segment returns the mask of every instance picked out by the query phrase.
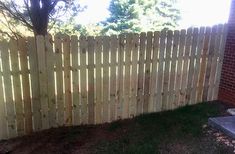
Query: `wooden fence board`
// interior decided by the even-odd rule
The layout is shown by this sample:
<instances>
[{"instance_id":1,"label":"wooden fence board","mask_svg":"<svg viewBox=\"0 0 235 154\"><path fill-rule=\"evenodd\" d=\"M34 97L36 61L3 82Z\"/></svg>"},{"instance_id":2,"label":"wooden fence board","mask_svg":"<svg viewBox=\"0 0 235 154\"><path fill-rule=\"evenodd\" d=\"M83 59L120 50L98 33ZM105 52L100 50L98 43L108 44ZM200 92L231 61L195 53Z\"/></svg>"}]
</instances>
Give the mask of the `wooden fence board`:
<instances>
[{"instance_id":1,"label":"wooden fence board","mask_svg":"<svg viewBox=\"0 0 235 154\"><path fill-rule=\"evenodd\" d=\"M190 50L190 46L192 39L192 28L188 28L190 29L187 29L186 40L184 56L182 75L181 91L180 104L181 104L185 105L186 103L185 101L187 88L188 78L188 74L189 58Z\"/></svg>"},{"instance_id":2,"label":"wooden fence board","mask_svg":"<svg viewBox=\"0 0 235 154\"><path fill-rule=\"evenodd\" d=\"M117 85L118 87L117 86L118 91L117 92L118 96L117 101L118 102L117 107L117 119L121 119L122 118L123 100L124 102L123 97L123 90L124 80L123 76L124 60L124 54L125 40L125 36L126 35L123 34L119 35L118 54L119 52L118 57L118 81L119 81Z\"/></svg>"},{"instance_id":3,"label":"wooden fence board","mask_svg":"<svg viewBox=\"0 0 235 154\"><path fill-rule=\"evenodd\" d=\"M199 81L199 78L200 64L202 54L202 50L203 46L204 38L205 27L201 27L199 31L198 40L197 48L196 53L196 60L195 65L194 78L192 86L191 99L190 97L192 104L198 103L196 101L196 99L197 93Z\"/></svg>"},{"instance_id":4,"label":"wooden fence board","mask_svg":"<svg viewBox=\"0 0 235 154\"><path fill-rule=\"evenodd\" d=\"M4 41L0 44L1 51L2 63L3 73L4 85L6 104L7 122L8 133L8 137L16 137L17 135L17 127L15 121L15 109L13 99L12 88L11 75L10 68L9 53L8 42Z\"/></svg>"},{"instance_id":5,"label":"wooden fence board","mask_svg":"<svg viewBox=\"0 0 235 154\"><path fill-rule=\"evenodd\" d=\"M139 63L138 80L137 97L137 115L142 114L143 112L143 101L144 101L143 97L143 93L144 87L143 88L144 76L144 60L146 44L146 33L141 33L140 36L140 41L139 58Z\"/></svg>"},{"instance_id":6,"label":"wooden fence board","mask_svg":"<svg viewBox=\"0 0 235 154\"><path fill-rule=\"evenodd\" d=\"M108 110L110 109L109 104L110 106L109 99L109 80L110 82L109 75L109 58L110 42L110 38L107 36L106 35L103 39L103 65L104 63L103 70L103 122L109 122L110 111Z\"/></svg>"},{"instance_id":7,"label":"wooden fence board","mask_svg":"<svg viewBox=\"0 0 235 154\"><path fill-rule=\"evenodd\" d=\"M111 56L110 54L111 58L110 77L110 121L114 121L116 118L116 101L117 93L116 86L117 88L116 83L117 85L116 76L116 72L117 56L117 50L118 40L116 35L112 35L114 36L111 36L111 43L110 41L111 50L110 48Z\"/></svg>"},{"instance_id":8,"label":"wooden fence board","mask_svg":"<svg viewBox=\"0 0 235 154\"><path fill-rule=\"evenodd\" d=\"M36 46L36 42L35 38L29 37L28 40L28 50L30 69L31 86L32 96L32 102L33 120L34 131L38 131L41 130L42 126L41 113L40 94L39 89L39 78L38 63Z\"/></svg>"},{"instance_id":9,"label":"wooden fence board","mask_svg":"<svg viewBox=\"0 0 235 154\"><path fill-rule=\"evenodd\" d=\"M27 47L26 40L22 38L23 39L19 39L19 46L20 64L22 73L22 77L23 95L24 108L25 120L25 129L26 133L31 133L32 131L32 117L31 106L30 89L28 69L28 62Z\"/></svg>"},{"instance_id":10,"label":"wooden fence board","mask_svg":"<svg viewBox=\"0 0 235 154\"><path fill-rule=\"evenodd\" d=\"M37 36L36 40L37 44L37 54L38 62L39 78L39 82L40 100L41 105L42 123L42 129L48 129L49 127L48 107L48 102L47 79L47 72L46 67L45 48L44 37L42 36Z\"/></svg>"},{"instance_id":11,"label":"wooden fence board","mask_svg":"<svg viewBox=\"0 0 235 154\"><path fill-rule=\"evenodd\" d=\"M167 42L166 46L165 57L164 62L165 60L164 71L163 88L163 97L162 101L163 105L163 110L165 110L169 109L169 85L170 73L169 75L170 67L170 61L172 50L172 41L173 33L172 31L168 31L167 34Z\"/></svg>"},{"instance_id":12,"label":"wooden fence board","mask_svg":"<svg viewBox=\"0 0 235 154\"><path fill-rule=\"evenodd\" d=\"M56 116L56 107L55 92L55 88L54 71L54 60L53 43L52 36L48 35L46 36L45 37L46 58L47 76L47 83L48 99L49 115L49 123L50 127L55 127L57 126L56 121L57 117Z\"/></svg>"},{"instance_id":13,"label":"wooden fence board","mask_svg":"<svg viewBox=\"0 0 235 154\"><path fill-rule=\"evenodd\" d=\"M70 37L68 35L64 35L63 38L63 45L64 63L64 78L65 96L65 125L69 126L72 125L72 102L71 85L71 64L70 66L71 61L70 56L71 52L70 47Z\"/></svg>"},{"instance_id":14,"label":"wooden fence board","mask_svg":"<svg viewBox=\"0 0 235 154\"><path fill-rule=\"evenodd\" d=\"M94 94L95 96L94 85L94 37L90 37L92 36L88 37L88 122L89 124L93 124L95 121L94 101L95 97Z\"/></svg>"},{"instance_id":15,"label":"wooden fence board","mask_svg":"<svg viewBox=\"0 0 235 154\"><path fill-rule=\"evenodd\" d=\"M59 126L63 126L64 124L64 100L63 83L63 75L62 58L62 40L61 42L62 36L59 34L57 34L54 39L55 45L55 63L56 69L56 92L57 98L56 96L57 110L57 125Z\"/></svg>"},{"instance_id":16,"label":"wooden fence board","mask_svg":"<svg viewBox=\"0 0 235 154\"><path fill-rule=\"evenodd\" d=\"M175 92L176 94L174 102L174 106L179 107L180 105L180 98L182 93L181 91L182 75L183 60L185 44L186 42L186 30L181 30L180 32L179 49L177 59L177 68L176 79Z\"/></svg>"},{"instance_id":17,"label":"wooden fence board","mask_svg":"<svg viewBox=\"0 0 235 154\"><path fill-rule=\"evenodd\" d=\"M72 96L73 108L73 125L79 125L81 123L80 120L81 116L80 115L80 98L79 91L80 93L79 86L79 72L78 68L79 64L78 53L78 37L76 36L71 36L71 45L72 69L72 80L73 98Z\"/></svg>"},{"instance_id":18,"label":"wooden fence board","mask_svg":"<svg viewBox=\"0 0 235 154\"><path fill-rule=\"evenodd\" d=\"M13 84L14 98L16 114L17 132L18 136L19 134L20 136L25 134L24 125L24 116L23 105L21 93L21 88L20 75L18 72L20 71L19 66L19 59L18 54L17 41L14 40L10 40L9 44L10 48L10 54L12 70L13 78Z\"/></svg>"},{"instance_id":19,"label":"wooden fence board","mask_svg":"<svg viewBox=\"0 0 235 154\"><path fill-rule=\"evenodd\" d=\"M216 34L215 35L215 42L213 54L212 59L211 65L211 69L209 81L209 86L210 84L208 91L208 100L211 101L213 100L213 90L215 87L216 70L217 66L217 62L219 55L220 39L221 41L223 27L222 25L218 25Z\"/></svg>"},{"instance_id":20,"label":"wooden fence board","mask_svg":"<svg viewBox=\"0 0 235 154\"><path fill-rule=\"evenodd\" d=\"M205 38L202 51L202 55L200 67L199 80L198 90L197 97L197 102L201 102L202 100L203 89L205 78L206 64L206 60L208 52L209 46L210 37L211 29L210 27L206 27Z\"/></svg>"},{"instance_id":21,"label":"wooden fence board","mask_svg":"<svg viewBox=\"0 0 235 154\"><path fill-rule=\"evenodd\" d=\"M167 31L142 33L140 35L131 33L111 36L83 37L72 36L57 34L54 36L38 36L35 38L21 39L18 41L0 41L0 128L0 139L28 134L32 132L54 127L68 125L66 126L85 124L98 124L131 117L141 114L172 109L189 104L194 104L203 100L208 101L213 100L217 98L221 73L223 56L227 32L227 25L220 25L212 27L188 29L186 35L186 30Z\"/></svg>"},{"instance_id":22,"label":"wooden fence board","mask_svg":"<svg viewBox=\"0 0 235 154\"><path fill-rule=\"evenodd\" d=\"M4 93L3 84L3 75L2 71L4 70L0 69L1 70L0 77L0 129L1 127L0 132L0 139L7 139L8 137L7 127L7 123L6 116L7 118L6 111L6 105L4 99L4 95L3 91ZM0 68L2 68L2 60L3 56L2 58L2 52L5 50L2 50L2 47L4 42L0 42L0 51L1 61L0 66L1 66Z\"/></svg>"},{"instance_id":23,"label":"wooden fence board","mask_svg":"<svg viewBox=\"0 0 235 154\"><path fill-rule=\"evenodd\" d=\"M177 106L174 104L175 96L175 82L178 82L174 79L176 79L176 62L177 54L179 43L179 32L177 29L175 32L174 30L173 43L172 55L171 68L170 76L169 91L170 91L169 96L169 100L168 100L170 104L169 107L171 109L173 109Z\"/></svg>"},{"instance_id":24,"label":"wooden fence board","mask_svg":"<svg viewBox=\"0 0 235 154\"><path fill-rule=\"evenodd\" d=\"M96 93L95 95L96 99L95 106L95 111L96 123L98 124L102 122L102 75L101 68L102 60L101 62L102 52L102 38L103 37L99 36L95 38L96 43L95 52L95 57L96 65L95 63L96 71L96 79L95 84L96 82L95 89Z\"/></svg>"},{"instance_id":25,"label":"wooden fence board","mask_svg":"<svg viewBox=\"0 0 235 154\"><path fill-rule=\"evenodd\" d=\"M137 94L138 78L138 62L139 46L139 34L134 34L133 37L133 42L132 46L133 44L132 51L132 67L131 72L132 70L131 75L131 93L130 110L130 116L132 117L136 115L137 99Z\"/></svg>"},{"instance_id":26,"label":"wooden fence board","mask_svg":"<svg viewBox=\"0 0 235 154\"><path fill-rule=\"evenodd\" d=\"M123 118L129 118L130 114L129 116L130 98L130 82L131 84L130 77L130 73L131 57L131 53L133 41L133 34L127 34L126 39L125 57L125 65L124 82L124 96L123 113L122 111Z\"/></svg>"},{"instance_id":27,"label":"wooden fence board","mask_svg":"<svg viewBox=\"0 0 235 154\"><path fill-rule=\"evenodd\" d=\"M147 38L146 53L146 57L145 70L144 75L145 73L144 88L144 97L143 112L146 113L149 111L149 102L150 92L149 94L150 88L150 69L151 59L152 45L153 33L151 32L147 32Z\"/></svg>"},{"instance_id":28,"label":"wooden fence board","mask_svg":"<svg viewBox=\"0 0 235 154\"><path fill-rule=\"evenodd\" d=\"M150 108L150 112L155 112L156 110L156 105L157 101L156 94L157 78L158 74L157 73L158 62L159 46L160 32L156 32L158 31L154 32L153 41L153 51L152 56L153 54L152 59L152 68L150 80L150 100L149 98L150 102L149 103L150 105L149 110Z\"/></svg>"},{"instance_id":29,"label":"wooden fence board","mask_svg":"<svg viewBox=\"0 0 235 154\"><path fill-rule=\"evenodd\" d=\"M192 87L193 89L192 85L194 77L194 75L198 75L199 74L194 74L195 70L195 64L196 50L198 38L198 28L194 28L193 30L192 39L192 43L190 56L188 75L188 79L186 80L188 80L186 92L185 101L186 104L192 104L191 99L191 97Z\"/></svg>"},{"instance_id":30,"label":"wooden fence board","mask_svg":"<svg viewBox=\"0 0 235 154\"><path fill-rule=\"evenodd\" d=\"M215 36L217 30L217 26L215 26L212 28L212 32L210 38L211 38L210 41L208 56L207 63L206 71L205 75L205 79L203 92L203 96L202 101L206 101L208 98L208 94L209 86L212 86L210 85L209 84L210 76L212 65L211 67L212 62L212 58L214 54L215 42L215 38L216 34Z\"/></svg>"},{"instance_id":31,"label":"wooden fence board","mask_svg":"<svg viewBox=\"0 0 235 154\"><path fill-rule=\"evenodd\" d=\"M156 104L157 111L161 111L163 107L162 101L163 89L163 81L164 65L164 57L166 42L165 43L166 39L166 31L164 30L162 31L161 32L160 39L160 43L159 60L158 72L157 85L157 106Z\"/></svg>"},{"instance_id":32,"label":"wooden fence board","mask_svg":"<svg viewBox=\"0 0 235 154\"><path fill-rule=\"evenodd\" d=\"M79 41L80 45L80 67L81 65L80 74L80 78L81 84L80 82L81 88L81 123L83 124L87 124L88 122L88 116L87 101L87 74L86 70L87 62L86 64L87 54L87 42L86 37L82 36L81 36Z\"/></svg>"}]
</instances>

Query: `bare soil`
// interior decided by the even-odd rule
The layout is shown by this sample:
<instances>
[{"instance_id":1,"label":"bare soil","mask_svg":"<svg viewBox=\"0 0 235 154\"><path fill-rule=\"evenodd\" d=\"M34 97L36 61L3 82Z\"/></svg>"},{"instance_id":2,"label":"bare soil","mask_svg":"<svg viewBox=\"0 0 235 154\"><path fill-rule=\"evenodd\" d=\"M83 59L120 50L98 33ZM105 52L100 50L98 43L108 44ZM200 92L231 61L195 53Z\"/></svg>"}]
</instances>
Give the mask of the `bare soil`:
<instances>
[{"instance_id":1,"label":"bare soil","mask_svg":"<svg viewBox=\"0 0 235 154\"><path fill-rule=\"evenodd\" d=\"M205 103L207 105L196 105L192 107L186 107L186 109L179 109L179 111L173 111L162 113L152 114L135 118L131 120L127 120L117 121L111 124L95 125L87 125L75 127L66 127L56 128L34 133L30 135L7 140L0 141L0 154L70 154L103 153L169 153L176 154L193 153L208 154L223 153L227 154L235 152L235 141L222 133L207 126L207 120L209 116L225 115L228 106L217 102ZM195 113L201 112L200 115L193 115L192 117L188 116ZM189 120L200 121L195 123ZM205 108L209 110L200 111ZM212 110L213 107L216 111Z\"/></svg>"}]
</instances>

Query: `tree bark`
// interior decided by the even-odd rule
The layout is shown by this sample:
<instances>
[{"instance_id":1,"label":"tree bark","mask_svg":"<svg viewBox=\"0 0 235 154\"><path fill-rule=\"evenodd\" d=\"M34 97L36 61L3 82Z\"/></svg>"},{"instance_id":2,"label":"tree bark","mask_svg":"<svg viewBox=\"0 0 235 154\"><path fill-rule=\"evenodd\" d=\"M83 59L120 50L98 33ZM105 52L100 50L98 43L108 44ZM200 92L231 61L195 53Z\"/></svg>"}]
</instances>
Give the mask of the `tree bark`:
<instances>
[{"instance_id":1,"label":"tree bark","mask_svg":"<svg viewBox=\"0 0 235 154\"><path fill-rule=\"evenodd\" d=\"M48 0L42 0L40 4L40 1L38 0L31 0L31 7L30 16L33 27L34 34L37 35L46 35L47 33L49 19L50 7L50 2L49 4Z\"/></svg>"}]
</instances>

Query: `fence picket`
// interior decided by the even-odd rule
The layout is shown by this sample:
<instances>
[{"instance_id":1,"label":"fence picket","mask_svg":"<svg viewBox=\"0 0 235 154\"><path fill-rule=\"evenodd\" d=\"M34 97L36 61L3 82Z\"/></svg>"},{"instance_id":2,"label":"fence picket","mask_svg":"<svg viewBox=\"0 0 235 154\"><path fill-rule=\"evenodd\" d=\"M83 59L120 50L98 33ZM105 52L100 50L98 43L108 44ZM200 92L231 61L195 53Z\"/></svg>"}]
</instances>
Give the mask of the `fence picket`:
<instances>
[{"instance_id":1,"label":"fence picket","mask_svg":"<svg viewBox=\"0 0 235 154\"><path fill-rule=\"evenodd\" d=\"M201 102L202 101L203 87L205 82L203 81L205 81L204 77L205 79L206 64L206 60L208 52L210 37L211 29L210 27L206 27L205 38L202 51L202 55L200 67L199 80L198 90L197 97L197 102Z\"/></svg>"},{"instance_id":2,"label":"fence picket","mask_svg":"<svg viewBox=\"0 0 235 154\"><path fill-rule=\"evenodd\" d=\"M116 76L116 72L117 56L117 48L118 42L117 37L118 36L115 35L111 36L111 40L110 44L111 48L110 53L111 51L111 63L110 72L111 70L110 75L110 120L113 121L115 120L116 116L116 99L117 95L116 86L117 88L116 83L117 85Z\"/></svg>"},{"instance_id":3,"label":"fence picket","mask_svg":"<svg viewBox=\"0 0 235 154\"><path fill-rule=\"evenodd\" d=\"M219 51L220 41L222 34L222 30L223 26L222 25L218 25L216 34L215 35L215 43L214 48L211 65L211 69L209 81L209 86L210 84L208 91L208 100L212 101L213 99L213 90L215 87L215 80L216 74L217 62L219 55Z\"/></svg>"},{"instance_id":4,"label":"fence picket","mask_svg":"<svg viewBox=\"0 0 235 154\"><path fill-rule=\"evenodd\" d=\"M95 84L96 82L95 89L96 93L95 95L96 99L95 106L95 111L96 123L98 124L102 122L102 78L101 67L102 63L101 59L102 55L102 38L103 37L99 36L95 38L96 42L95 52L95 56L96 66L95 64L96 70L96 79Z\"/></svg>"},{"instance_id":5,"label":"fence picket","mask_svg":"<svg viewBox=\"0 0 235 154\"><path fill-rule=\"evenodd\" d=\"M189 58L190 50L190 46L192 39L192 28L188 28L190 29L187 29L186 40L185 48L184 52L183 63L182 77L181 90L180 105L181 104L185 105L186 104L185 100L186 96L188 79L188 72Z\"/></svg>"},{"instance_id":6,"label":"fence picket","mask_svg":"<svg viewBox=\"0 0 235 154\"><path fill-rule=\"evenodd\" d=\"M192 43L190 56L188 75L188 79L186 80L188 80L186 92L185 101L186 104L192 104L191 99L192 85L194 77L195 69L195 64L196 50L198 38L198 28L194 28L193 30L192 39Z\"/></svg>"},{"instance_id":7,"label":"fence picket","mask_svg":"<svg viewBox=\"0 0 235 154\"><path fill-rule=\"evenodd\" d=\"M42 124L42 129L47 129L49 128L48 105L48 101L47 80L47 75L46 60L45 55L46 57L45 48L44 37L42 36L37 36L36 40L37 44L37 54L38 62L39 78L39 82L40 100L41 106Z\"/></svg>"},{"instance_id":8,"label":"fence picket","mask_svg":"<svg viewBox=\"0 0 235 154\"><path fill-rule=\"evenodd\" d=\"M139 34L134 34L133 37L133 42L132 46L133 44L132 51L132 67L131 72L132 70L131 75L131 93L130 97L131 95L130 108L130 116L132 117L136 115L137 99L137 94L138 78L138 71L137 73L138 65L138 61L139 47L138 49L139 43Z\"/></svg>"},{"instance_id":9,"label":"fence picket","mask_svg":"<svg viewBox=\"0 0 235 154\"><path fill-rule=\"evenodd\" d=\"M103 39L103 66L104 64L103 69L103 122L109 122L109 114L110 116L109 109L109 94L110 96L109 91L109 58L110 42L110 38L107 36L106 35Z\"/></svg>"},{"instance_id":10,"label":"fence picket","mask_svg":"<svg viewBox=\"0 0 235 154\"><path fill-rule=\"evenodd\" d=\"M3 91L4 91L3 83L3 79L4 75L3 76L3 71L1 68L0 79L0 129L1 127L0 132L0 139L7 139L8 137L8 132L7 132L8 130L6 117L7 117L6 105L4 99L4 95ZM1 62L0 64L2 69L3 65L3 61L2 52L6 51L2 49L5 42L0 42L0 50Z\"/></svg>"},{"instance_id":11,"label":"fence picket","mask_svg":"<svg viewBox=\"0 0 235 154\"><path fill-rule=\"evenodd\" d=\"M133 34L127 34L126 39L125 57L125 65L124 82L124 96L123 113L122 111L123 118L128 118L131 116L129 115L130 109L129 111L130 105L130 81L131 83L130 78L130 73L131 57L131 53L133 41Z\"/></svg>"},{"instance_id":12,"label":"fence picket","mask_svg":"<svg viewBox=\"0 0 235 154\"><path fill-rule=\"evenodd\" d=\"M144 74L144 58L145 54L146 40L146 33L141 33L140 36L140 41L139 58L139 71L138 78L137 99L137 115L142 114L143 112L143 100L144 102L143 95L143 90Z\"/></svg>"},{"instance_id":13,"label":"fence picket","mask_svg":"<svg viewBox=\"0 0 235 154\"><path fill-rule=\"evenodd\" d=\"M21 88L20 75L18 72L20 71L19 66L19 59L18 54L17 41L14 40L10 40L9 44L10 46L10 55L12 68L13 80L13 88L14 94L15 108L16 114L17 132L19 136L24 135L25 130L24 129L24 119L23 104L21 94Z\"/></svg>"},{"instance_id":14,"label":"fence picket","mask_svg":"<svg viewBox=\"0 0 235 154\"><path fill-rule=\"evenodd\" d=\"M24 108L25 120L25 129L26 133L31 133L32 131L32 117L31 106L30 89L29 81L28 64L27 46L26 41L24 38L20 38L22 39L19 39L19 48L20 60L20 64L22 73L22 77L23 95Z\"/></svg>"},{"instance_id":15,"label":"fence picket","mask_svg":"<svg viewBox=\"0 0 235 154\"><path fill-rule=\"evenodd\" d=\"M200 64L202 53L203 44L204 40L204 35L205 27L201 27L199 31L198 40L197 48L196 53L196 58L195 67L194 78L192 87L191 98L190 97L192 104L194 104L196 103L196 98L198 91L199 78Z\"/></svg>"},{"instance_id":16,"label":"fence picket","mask_svg":"<svg viewBox=\"0 0 235 154\"><path fill-rule=\"evenodd\" d=\"M9 138L14 137L18 136L17 135L16 129L17 129L15 121L15 109L13 99L12 87L11 76L10 68L9 53L8 42L4 41L0 44L1 51L2 65L3 71L4 87L6 103L6 107L8 132L8 136Z\"/></svg>"},{"instance_id":17,"label":"fence picket","mask_svg":"<svg viewBox=\"0 0 235 154\"><path fill-rule=\"evenodd\" d=\"M189 104L194 104L202 101L208 101L217 99L222 66L223 56L227 33L227 25L219 25L212 28L208 27L192 28L185 30L151 32L136 34L131 33L111 36L96 36L81 37L56 34L54 37L49 35L45 36L30 37L26 40L22 38L17 41L13 40L0 42L0 139L10 138L53 127L86 124L98 124L131 117L145 113L157 112L172 109Z\"/></svg>"},{"instance_id":18,"label":"fence picket","mask_svg":"<svg viewBox=\"0 0 235 154\"><path fill-rule=\"evenodd\" d=\"M176 94L174 102L174 106L178 107L182 104L180 104L180 100L182 92L181 86L182 84L181 85L182 81L183 63L184 50L186 41L186 30L181 30L180 32L179 49L177 59L177 66L176 81L176 85L175 90Z\"/></svg>"},{"instance_id":19,"label":"fence picket","mask_svg":"<svg viewBox=\"0 0 235 154\"><path fill-rule=\"evenodd\" d=\"M56 116L56 106L55 93L55 89L54 72L54 60L53 43L52 36L46 35L48 36L45 36L46 59L47 73L47 78L48 82L47 86L48 94L49 118L49 123L50 127L55 127L57 126L56 121L57 117Z\"/></svg>"},{"instance_id":20,"label":"fence picket","mask_svg":"<svg viewBox=\"0 0 235 154\"><path fill-rule=\"evenodd\" d=\"M149 110L150 108L150 112L155 112L156 110L156 105L157 101L156 96L157 77L157 70L158 62L159 46L160 32L156 32L158 31L154 32L153 41L153 51L152 56L153 54L152 59L152 69L150 79L150 100L149 98L150 102L149 103L150 105Z\"/></svg>"},{"instance_id":21,"label":"fence picket","mask_svg":"<svg viewBox=\"0 0 235 154\"><path fill-rule=\"evenodd\" d=\"M167 41L165 53L164 66L164 71L163 88L163 97L162 101L163 105L163 110L165 110L169 109L169 83L170 73L169 75L170 67L170 61L172 50L171 51L172 47L172 41L173 33L172 31L168 31L167 36Z\"/></svg>"},{"instance_id":22,"label":"fence picket","mask_svg":"<svg viewBox=\"0 0 235 154\"><path fill-rule=\"evenodd\" d=\"M95 96L93 95L95 95L94 88L94 37L88 37L88 122L89 124L93 124L95 120L94 101Z\"/></svg>"},{"instance_id":23,"label":"fence picket","mask_svg":"<svg viewBox=\"0 0 235 154\"><path fill-rule=\"evenodd\" d=\"M72 69L72 83L73 95L72 99L73 105L73 122L71 122L75 125L79 125L80 123L80 106L79 83L79 72L78 68L79 64L78 57L78 37L76 36L71 36L71 45Z\"/></svg>"},{"instance_id":24,"label":"fence picket","mask_svg":"<svg viewBox=\"0 0 235 154\"><path fill-rule=\"evenodd\" d=\"M146 113L149 111L149 101L150 93L149 95L150 87L150 69L151 59L152 45L153 33L151 32L147 32L147 37L146 54L145 70L144 75L145 73L144 88L144 97L143 112Z\"/></svg>"},{"instance_id":25,"label":"fence picket","mask_svg":"<svg viewBox=\"0 0 235 154\"><path fill-rule=\"evenodd\" d=\"M117 107L117 119L121 119L122 118L123 106L123 94L124 96L123 92L124 80L123 76L124 64L124 53L125 41L124 43L125 39L125 36L126 35L123 34L119 35L118 54L119 52L118 57L118 81L119 81L117 85L119 86L117 87L118 91L117 90L118 95L117 102L118 102Z\"/></svg>"},{"instance_id":26,"label":"fence picket","mask_svg":"<svg viewBox=\"0 0 235 154\"><path fill-rule=\"evenodd\" d=\"M32 102L33 120L34 131L37 131L41 130L42 126L41 113L40 94L39 89L39 78L38 63L36 46L36 42L35 38L29 37L28 40L28 50L30 69L30 73L32 92Z\"/></svg>"},{"instance_id":27,"label":"fence picket","mask_svg":"<svg viewBox=\"0 0 235 154\"><path fill-rule=\"evenodd\" d=\"M72 125L72 103L71 86L71 67L70 63L71 61L70 56L71 52L70 47L70 37L68 35L64 35L63 38L63 46L64 64L64 78L65 96L65 125L69 126Z\"/></svg>"},{"instance_id":28,"label":"fence picket","mask_svg":"<svg viewBox=\"0 0 235 154\"><path fill-rule=\"evenodd\" d=\"M64 100L63 83L63 75L62 58L62 43L61 39L62 39L60 34L56 34L54 39L55 45L55 57L56 75L56 92L57 98L56 96L57 110L57 125L59 126L63 126L64 124Z\"/></svg>"},{"instance_id":29,"label":"fence picket","mask_svg":"<svg viewBox=\"0 0 235 154\"><path fill-rule=\"evenodd\" d=\"M214 54L215 40L215 36L217 35L215 35L217 31L217 26L215 26L212 28L212 32L210 36L210 42L208 54L207 63L206 71L205 75L205 79L203 93L203 101L206 101L208 98L208 92L209 88L211 85L209 83L211 72L211 70L212 58Z\"/></svg>"},{"instance_id":30,"label":"fence picket","mask_svg":"<svg viewBox=\"0 0 235 154\"><path fill-rule=\"evenodd\" d=\"M170 105L169 108L172 109L173 109L177 106L174 104L175 94L175 87L176 71L176 62L177 54L179 43L179 31L177 30L175 31L174 32L173 41L172 58L171 64L170 68L171 67L170 77L169 92L170 90L169 97L169 101Z\"/></svg>"},{"instance_id":31,"label":"fence picket","mask_svg":"<svg viewBox=\"0 0 235 154\"><path fill-rule=\"evenodd\" d=\"M157 106L156 104L157 111L161 111L163 108L162 98L163 94L163 81L164 65L164 57L166 42L165 43L166 37L166 31L164 30L162 31L161 32L160 39L160 43L159 60L158 72L157 85Z\"/></svg>"},{"instance_id":32,"label":"fence picket","mask_svg":"<svg viewBox=\"0 0 235 154\"><path fill-rule=\"evenodd\" d=\"M80 49L80 68L81 66L80 73L80 78L81 84L80 82L81 88L81 123L83 124L87 124L88 120L88 116L87 101L87 69L86 70L87 64L86 62L87 56L86 57L87 51L87 42L86 37L82 36L81 36L79 41Z\"/></svg>"}]
</instances>

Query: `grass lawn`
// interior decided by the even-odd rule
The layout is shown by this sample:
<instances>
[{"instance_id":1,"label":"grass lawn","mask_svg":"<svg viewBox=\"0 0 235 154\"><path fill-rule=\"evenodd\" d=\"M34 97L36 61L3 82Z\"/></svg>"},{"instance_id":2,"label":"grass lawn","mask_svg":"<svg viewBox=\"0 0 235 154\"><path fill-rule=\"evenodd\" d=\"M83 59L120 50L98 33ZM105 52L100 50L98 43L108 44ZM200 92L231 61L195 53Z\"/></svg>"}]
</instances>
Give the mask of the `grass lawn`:
<instances>
[{"instance_id":1,"label":"grass lawn","mask_svg":"<svg viewBox=\"0 0 235 154\"><path fill-rule=\"evenodd\" d=\"M192 106L188 106L172 111L143 115L130 120L119 121L108 124L93 126L66 127L57 129L51 129L28 136L18 138L0 142L0 152L19 153L80 153L125 153L142 154L161 153L184 154L182 153L214 154L218 153L225 154L232 153L233 149L215 141L215 138L207 133L210 128L206 127L208 118L224 114L226 107L220 103L215 102L211 103L204 103Z\"/></svg>"}]
</instances>

